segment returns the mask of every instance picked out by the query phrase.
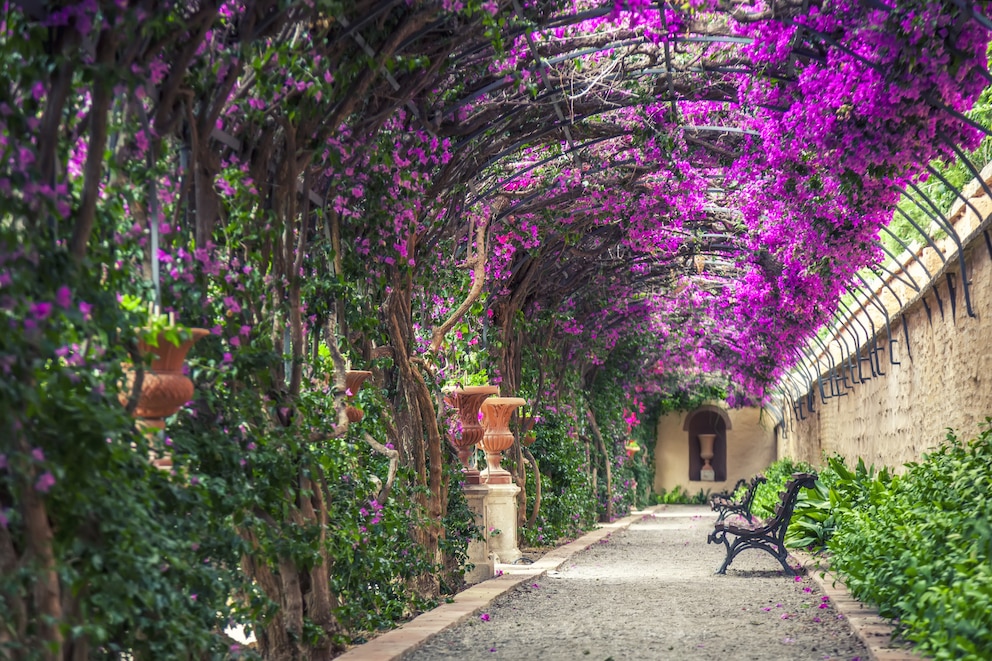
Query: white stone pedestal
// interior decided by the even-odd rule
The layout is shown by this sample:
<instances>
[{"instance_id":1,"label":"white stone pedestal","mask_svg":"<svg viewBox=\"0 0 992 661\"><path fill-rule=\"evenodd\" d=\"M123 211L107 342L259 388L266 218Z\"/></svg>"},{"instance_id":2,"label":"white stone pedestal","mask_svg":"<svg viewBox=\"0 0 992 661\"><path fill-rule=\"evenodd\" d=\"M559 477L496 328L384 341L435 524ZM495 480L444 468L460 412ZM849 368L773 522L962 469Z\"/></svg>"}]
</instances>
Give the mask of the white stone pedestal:
<instances>
[{"instance_id":1,"label":"white stone pedestal","mask_svg":"<svg viewBox=\"0 0 992 661\"><path fill-rule=\"evenodd\" d=\"M522 556L517 543L517 501L516 496L521 489L516 484L488 484L490 491L487 503L487 512L489 543L489 550L498 556L498 562L506 564L514 562ZM492 534L498 530L500 534Z\"/></svg>"},{"instance_id":2,"label":"white stone pedestal","mask_svg":"<svg viewBox=\"0 0 992 661\"><path fill-rule=\"evenodd\" d=\"M473 569L465 573L465 580L467 584L475 584L494 577L494 567L489 546L488 500L491 486L483 484L464 484L463 489L468 505L474 516L474 523L483 533L483 540L471 540L468 545L467 553L468 553L467 563L474 565Z\"/></svg>"}]
</instances>

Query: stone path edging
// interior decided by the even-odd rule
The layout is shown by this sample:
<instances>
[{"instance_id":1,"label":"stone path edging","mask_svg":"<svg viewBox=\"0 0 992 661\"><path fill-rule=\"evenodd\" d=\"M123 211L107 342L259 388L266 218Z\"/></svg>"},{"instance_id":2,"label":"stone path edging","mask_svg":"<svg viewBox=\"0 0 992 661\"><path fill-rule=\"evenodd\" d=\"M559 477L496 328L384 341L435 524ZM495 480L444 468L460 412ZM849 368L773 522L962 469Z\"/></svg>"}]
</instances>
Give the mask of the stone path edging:
<instances>
[{"instance_id":1,"label":"stone path edging","mask_svg":"<svg viewBox=\"0 0 992 661\"><path fill-rule=\"evenodd\" d=\"M830 571L824 560L800 551L792 550L789 555L793 565L800 565L806 569L808 575L830 599L836 611L847 619L852 629L865 645L874 661L919 661L926 658L912 649L909 643L892 641L895 628L889 621L879 616L877 609L864 605L852 596L840 578Z\"/></svg>"},{"instance_id":2,"label":"stone path edging","mask_svg":"<svg viewBox=\"0 0 992 661\"><path fill-rule=\"evenodd\" d=\"M665 508L664 504L646 508L614 522L601 524L595 529L567 544L552 550L530 565L497 564L496 568L503 574L466 589L454 596L451 602L444 603L404 624L346 652L335 658L345 661L390 661L421 644L434 634L460 623L484 610L494 599L524 583L532 581L549 571L559 569L573 556L619 530L623 530L642 518Z\"/></svg>"}]
</instances>

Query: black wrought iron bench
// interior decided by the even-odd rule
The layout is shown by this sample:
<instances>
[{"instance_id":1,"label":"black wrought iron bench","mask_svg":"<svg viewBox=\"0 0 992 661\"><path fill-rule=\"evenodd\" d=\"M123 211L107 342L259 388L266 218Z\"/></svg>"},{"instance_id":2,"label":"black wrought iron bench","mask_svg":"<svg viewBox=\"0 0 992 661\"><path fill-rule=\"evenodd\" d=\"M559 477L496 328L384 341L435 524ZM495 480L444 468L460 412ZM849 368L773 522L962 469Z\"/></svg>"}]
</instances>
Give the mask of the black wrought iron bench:
<instances>
[{"instance_id":1,"label":"black wrought iron bench","mask_svg":"<svg viewBox=\"0 0 992 661\"><path fill-rule=\"evenodd\" d=\"M714 494L710 499L711 509L718 512L717 522L722 522L732 514L741 514L749 523L753 520L751 509L759 485L767 481L765 477L759 474L752 479L746 492L739 501L734 499L733 495L742 485L747 484L746 480L739 480L732 491L727 493Z\"/></svg>"},{"instance_id":2,"label":"black wrought iron bench","mask_svg":"<svg viewBox=\"0 0 992 661\"><path fill-rule=\"evenodd\" d=\"M727 551L726 559L716 573L724 574L735 557L742 551L752 548L764 550L777 559L788 573L795 574L787 561L788 552L785 546L785 537L801 489L813 487L817 479L816 473L795 473L787 483L784 491L779 494L780 501L775 508L774 515L767 519L745 523L718 521L707 539L708 543L723 543ZM728 535L733 537L732 542Z\"/></svg>"}]
</instances>

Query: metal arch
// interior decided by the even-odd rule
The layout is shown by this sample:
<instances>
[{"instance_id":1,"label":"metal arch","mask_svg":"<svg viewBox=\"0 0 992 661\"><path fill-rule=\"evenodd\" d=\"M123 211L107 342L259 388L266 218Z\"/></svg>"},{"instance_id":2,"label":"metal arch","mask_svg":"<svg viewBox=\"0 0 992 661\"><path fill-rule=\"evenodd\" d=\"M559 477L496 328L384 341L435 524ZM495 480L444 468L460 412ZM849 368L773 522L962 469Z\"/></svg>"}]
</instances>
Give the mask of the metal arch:
<instances>
[{"instance_id":1,"label":"metal arch","mask_svg":"<svg viewBox=\"0 0 992 661\"><path fill-rule=\"evenodd\" d=\"M768 410L776 424L773 426L784 426L784 416L780 407L770 401L768 401L762 405L762 409Z\"/></svg>"},{"instance_id":2,"label":"metal arch","mask_svg":"<svg viewBox=\"0 0 992 661\"><path fill-rule=\"evenodd\" d=\"M840 356L840 364L834 363L833 353L827 345L820 337L818 333L813 333L812 337L813 341L820 345L820 348L827 357L831 371L831 380L830 391L832 396L841 397L847 395L847 390L851 390L852 386L848 385L847 380L847 374L844 370L848 367L849 358L846 352L847 346L847 342L841 343L843 336L839 337L832 337L838 334L834 330L830 341L837 346Z\"/></svg>"},{"instance_id":3,"label":"metal arch","mask_svg":"<svg viewBox=\"0 0 992 661\"><path fill-rule=\"evenodd\" d=\"M833 358L832 353L827 346L819 337L816 332L810 337L821 347L821 353L825 355L829 367L830 397L845 396L849 393L840 390L839 376L836 364ZM818 378L822 379L822 374ZM821 386L821 396L822 394L822 384Z\"/></svg>"},{"instance_id":4,"label":"metal arch","mask_svg":"<svg viewBox=\"0 0 992 661\"><path fill-rule=\"evenodd\" d=\"M862 367L862 360L860 354L861 342L856 330L840 316L840 311L835 309L830 312L837 323L837 332L834 337L841 337L844 332L851 334L853 350L848 346L848 357L849 361L848 368L851 374L852 382L855 377L854 370L857 369L857 383L862 384L871 379L871 376L865 377Z\"/></svg>"},{"instance_id":5,"label":"metal arch","mask_svg":"<svg viewBox=\"0 0 992 661\"><path fill-rule=\"evenodd\" d=\"M832 388L829 396L824 392L823 383L823 370L821 364L821 359L808 343L804 343L799 346L809 361L811 376L815 381L822 405L826 405L826 400L833 396ZM829 372L831 368L831 361L826 360Z\"/></svg>"},{"instance_id":6,"label":"metal arch","mask_svg":"<svg viewBox=\"0 0 992 661\"><path fill-rule=\"evenodd\" d=\"M817 411L814 405L816 396L814 389L814 385L815 381L803 355L800 352L800 347L793 347L792 352L798 360L797 363L805 377L808 387L804 395L806 399L806 404L810 413Z\"/></svg>"},{"instance_id":7,"label":"metal arch","mask_svg":"<svg viewBox=\"0 0 992 661\"><path fill-rule=\"evenodd\" d=\"M888 343L886 351L889 357L890 364L895 365L901 364L894 357L893 347L898 341L892 337L890 318L887 309L879 300L867 281L860 272L856 272L855 276L863 283L865 288L863 292L868 300L883 314ZM876 351L876 365L879 370L880 374L885 375L881 368ZM882 347L878 347L878 351L883 351ZM882 279L883 285L886 283Z\"/></svg>"},{"instance_id":8,"label":"metal arch","mask_svg":"<svg viewBox=\"0 0 992 661\"><path fill-rule=\"evenodd\" d=\"M924 197L937 214L938 219L934 218L935 222L951 237L957 247L957 253L968 316L972 317L976 316L972 308L969 291L967 275L967 267L962 243L960 237L949 220L937 206L935 202L923 193L915 183L909 183L912 188ZM951 290L952 315L955 308L955 299ZM947 284L952 288L950 277ZM947 182L942 176L938 175L942 181ZM931 165L927 165L930 170L934 171Z\"/></svg>"},{"instance_id":9,"label":"metal arch","mask_svg":"<svg viewBox=\"0 0 992 661\"><path fill-rule=\"evenodd\" d=\"M982 132L987 136L992 136L992 129L979 123L960 112L944 104L943 101L931 94L927 99L931 106L946 113L952 117Z\"/></svg>"},{"instance_id":10,"label":"metal arch","mask_svg":"<svg viewBox=\"0 0 992 661\"><path fill-rule=\"evenodd\" d=\"M933 279L932 275L929 271L924 262L920 259L915 250L912 250L908 244L896 234L886 225L882 227L882 230L888 233L904 250L912 255L912 259L921 267L929 280ZM912 288L919 293L922 289L909 271L908 265L900 261L898 256L894 255L880 242L883 249L893 258L893 262L899 265L905 275L909 278L912 283Z\"/></svg>"},{"instance_id":11,"label":"metal arch","mask_svg":"<svg viewBox=\"0 0 992 661\"><path fill-rule=\"evenodd\" d=\"M919 293L919 289L914 282L905 280L901 275L896 273L883 263L879 263L874 266L889 275L891 279L897 281ZM886 278L883 278L872 270L872 272L894 296L902 308L903 302ZM902 266L895 258L891 251L881 245L883 251L889 256L893 258L893 264L897 266ZM903 267L902 272L906 273Z\"/></svg>"},{"instance_id":12,"label":"metal arch","mask_svg":"<svg viewBox=\"0 0 992 661\"><path fill-rule=\"evenodd\" d=\"M940 258L942 263L947 262L943 252L936 244L930 234L922 229L919 225L907 212L897 205L895 208L896 212L901 214L910 224L924 239L927 245L935 251ZM900 190L899 192L916 205L922 212L933 220L932 214L925 208L921 202L904 190Z\"/></svg>"},{"instance_id":13,"label":"metal arch","mask_svg":"<svg viewBox=\"0 0 992 661\"><path fill-rule=\"evenodd\" d=\"M840 299L839 302L849 314L849 318L853 320L866 334L866 341L864 347L870 354L863 358L861 356L861 346L858 347L859 375L863 374L860 367L861 363L867 361L871 372L871 378L879 376L876 371L873 359L874 328L870 335L868 330L858 316L847 303ZM852 295L857 303L857 299L854 293L855 289L852 289ZM869 315L869 320L873 325Z\"/></svg>"},{"instance_id":14,"label":"metal arch","mask_svg":"<svg viewBox=\"0 0 992 661\"><path fill-rule=\"evenodd\" d=\"M831 341L839 346L841 357L841 361L842 365L839 366L839 372L841 384L845 390L854 390L853 356L844 334L845 330L842 326L838 324L836 316L833 316L831 322L829 329L831 333ZM849 374L851 383L847 382Z\"/></svg>"},{"instance_id":15,"label":"metal arch","mask_svg":"<svg viewBox=\"0 0 992 661\"><path fill-rule=\"evenodd\" d=\"M932 164L928 164L928 171L933 174L969 208L982 223L986 219L978 210L967 196L959 189L948 181L939 171L933 168ZM959 151L958 154L961 160L969 170L974 178L983 190L986 196L992 199L992 190L981 173L974 165L971 160L963 152Z\"/></svg>"},{"instance_id":16,"label":"metal arch","mask_svg":"<svg viewBox=\"0 0 992 661\"><path fill-rule=\"evenodd\" d=\"M884 287L888 289L895 299L900 309L900 314L904 310L905 306L901 298L888 281L887 279L883 278L873 271L871 271L878 279ZM912 359L908 329L904 320L902 324L904 332L904 341L907 355ZM886 309L886 320L890 343L896 343L892 337L888 314ZM895 278L896 276L888 268L880 267ZM893 364L901 364L894 361L890 351L890 362ZM916 293L920 293L919 289L915 288ZM883 247L887 253L891 255L888 250ZM861 277L859 271L858 276Z\"/></svg>"}]
</instances>

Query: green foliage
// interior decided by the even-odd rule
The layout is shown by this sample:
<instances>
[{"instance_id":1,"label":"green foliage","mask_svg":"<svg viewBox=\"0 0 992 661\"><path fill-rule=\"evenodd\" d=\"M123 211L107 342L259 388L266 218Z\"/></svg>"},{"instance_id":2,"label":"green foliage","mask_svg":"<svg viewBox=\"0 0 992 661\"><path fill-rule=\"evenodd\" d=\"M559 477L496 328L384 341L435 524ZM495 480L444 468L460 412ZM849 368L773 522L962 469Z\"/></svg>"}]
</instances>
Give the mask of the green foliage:
<instances>
[{"instance_id":1,"label":"green foliage","mask_svg":"<svg viewBox=\"0 0 992 661\"><path fill-rule=\"evenodd\" d=\"M923 652L938 659L988 659L992 654L992 505L992 419L987 419L978 438L964 443L950 430L945 443L915 463L907 464L904 476L888 478L884 472L873 478L869 472L853 472L855 486L830 491L838 509L836 531L828 546L832 554L832 564L857 598L877 605L882 616L896 618L907 639L917 642Z\"/></svg>"},{"instance_id":2,"label":"green foliage","mask_svg":"<svg viewBox=\"0 0 992 661\"><path fill-rule=\"evenodd\" d=\"M50 551L63 610L60 626L67 646L81 641L112 656L126 652L145 658L221 658L228 645L217 633L230 621L243 621L261 604L240 573L238 562L244 544L224 517L215 516L219 492L181 470L167 474L149 465L149 450L159 450L171 439L139 435L117 397L123 381L122 363L131 360L125 348L134 319L118 306L101 281L101 269L85 262L76 268L63 251L8 236L0 237L0 268L9 279L4 290L11 304L4 308L0 349L5 373L0 391L0 597L1 656L29 659L44 657L45 624L31 595L46 574L29 549ZM51 532L50 540L27 524L31 512L39 513ZM20 635L6 636L21 625Z\"/></svg>"},{"instance_id":3,"label":"green foliage","mask_svg":"<svg viewBox=\"0 0 992 661\"><path fill-rule=\"evenodd\" d=\"M562 539L573 538L594 525L597 519L596 503L585 462L585 451L568 418L564 415L553 413L544 418L535 428L536 439L530 450L539 461L542 483L542 501L539 515L533 527L523 527L522 538L529 545L548 545ZM528 511L532 510L535 491L532 473L528 472L527 492L528 496Z\"/></svg>"},{"instance_id":4,"label":"green foliage","mask_svg":"<svg viewBox=\"0 0 992 661\"><path fill-rule=\"evenodd\" d=\"M774 515L775 505L780 502L779 493L784 490L786 484L794 472L813 472L813 467L807 463L795 461L789 458L783 458L771 464L763 473L768 480L764 483L759 485L752 505L752 515L758 518L766 518ZM741 497L746 487L742 487L734 496Z\"/></svg>"},{"instance_id":5,"label":"green foliage","mask_svg":"<svg viewBox=\"0 0 992 661\"><path fill-rule=\"evenodd\" d=\"M842 457L835 456L828 459L827 466L819 472L819 476L814 489L804 489L800 494L786 541L789 546L818 550L824 549L835 531L837 522L846 511L867 511L884 502L892 477L887 468L876 472L874 467L867 467L860 457L853 471L848 469Z\"/></svg>"},{"instance_id":6,"label":"green foliage","mask_svg":"<svg viewBox=\"0 0 992 661\"><path fill-rule=\"evenodd\" d=\"M710 495L710 491L701 489L694 496L685 490L680 485L676 485L669 493L663 489L659 492L651 495L651 504L655 505L662 504L691 504L698 505L707 503Z\"/></svg>"}]
</instances>

